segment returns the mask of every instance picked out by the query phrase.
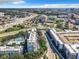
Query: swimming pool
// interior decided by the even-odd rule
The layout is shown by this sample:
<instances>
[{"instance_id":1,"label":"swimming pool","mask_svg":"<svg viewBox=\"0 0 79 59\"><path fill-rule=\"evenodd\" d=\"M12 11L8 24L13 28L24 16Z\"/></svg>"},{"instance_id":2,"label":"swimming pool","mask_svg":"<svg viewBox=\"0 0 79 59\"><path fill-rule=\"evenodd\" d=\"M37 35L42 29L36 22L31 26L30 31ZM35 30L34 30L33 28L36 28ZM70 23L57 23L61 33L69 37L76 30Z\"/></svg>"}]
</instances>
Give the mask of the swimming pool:
<instances>
[{"instance_id":1,"label":"swimming pool","mask_svg":"<svg viewBox=\"0 0 79 59\"><path fill-rule=\"evenodd\" d=\"M23 42L25 41L24 37L17 37L13 39L11 39L8 43L8 45L12 45L14 43L19 45Z\"/></svg>"}]
</instances>

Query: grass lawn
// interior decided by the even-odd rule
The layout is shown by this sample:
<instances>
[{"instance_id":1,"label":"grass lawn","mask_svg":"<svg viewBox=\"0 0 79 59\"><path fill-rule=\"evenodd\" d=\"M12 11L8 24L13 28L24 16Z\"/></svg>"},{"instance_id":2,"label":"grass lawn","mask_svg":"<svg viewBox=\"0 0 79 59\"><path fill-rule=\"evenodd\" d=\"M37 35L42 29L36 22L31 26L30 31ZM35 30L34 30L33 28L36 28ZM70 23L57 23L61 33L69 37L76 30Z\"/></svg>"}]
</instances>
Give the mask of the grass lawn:
<instances>
[{"instance_id":1,"label":"grass lawn","mask_svg":"<svg viewBox=\"0 0 79 59\"><path fill-rule=\"evenodd\" d=\"M0 34L0 37L11 36L9 35L14 35L20 32L21 31L26 31L26 29L21 29L21 30L9 32L5 32Z\"/></svg>"}]
</instances>

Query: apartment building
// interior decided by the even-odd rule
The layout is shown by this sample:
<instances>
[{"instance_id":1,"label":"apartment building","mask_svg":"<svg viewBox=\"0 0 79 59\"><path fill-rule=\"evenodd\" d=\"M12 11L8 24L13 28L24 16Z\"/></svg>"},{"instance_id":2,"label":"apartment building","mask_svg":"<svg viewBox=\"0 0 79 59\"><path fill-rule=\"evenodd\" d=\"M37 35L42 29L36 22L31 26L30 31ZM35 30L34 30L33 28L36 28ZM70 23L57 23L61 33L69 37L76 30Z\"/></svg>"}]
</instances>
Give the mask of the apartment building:
<instances>
[{"instance_id":1,"label":"apartment building","mask_svg":"<svg viewBox=\"0 0 79 59\"><path fill-rule=\"evenodd\" d=\"M9 46L3 45L5 46L0 46L0 55L8 54L9 55L19 55L23 53L23 46Z\"/></svg>"},{"instance_id":2,"label":"apartment building","mask_svg":"<svg viewBox=\"0 0 79 59\"><path fill-rule=\"evenodd\" d=\"M36 30L35 27L33 30L32 28L32 32L31 30L28 40L27 38L27 48L28 52L37 51L39 47L39 45L37 41L37 37Z\"/></svg>"},{"instance_id":3,"label":"apartment building","mask_svg":"<svg viewBox=\"0 0 79 59\"><path fill-rule=\"evenodd\" d=\"M58 32L54 29L50 29L49 31L48 29L49 35L50 33L51 39L49 39L53 42L55 42L53 43L57 46L55 46L59 52L61 52L62 55L65 56L66 59L79 59L79 31L75 31L67 32Z\"/></svg>"}]
</instances>

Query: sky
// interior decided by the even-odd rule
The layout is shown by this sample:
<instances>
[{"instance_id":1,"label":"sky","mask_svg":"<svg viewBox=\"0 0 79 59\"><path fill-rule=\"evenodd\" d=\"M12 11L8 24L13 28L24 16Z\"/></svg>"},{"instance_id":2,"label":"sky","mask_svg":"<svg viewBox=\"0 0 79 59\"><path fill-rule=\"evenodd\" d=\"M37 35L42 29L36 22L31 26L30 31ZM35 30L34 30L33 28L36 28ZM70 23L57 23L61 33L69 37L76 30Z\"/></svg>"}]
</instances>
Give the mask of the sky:
<instances>
[{"instance_id":1,"label":"sky","mask_svg":"<svg viewBox=\"0 0 79 59\"><path fill-rule=\"evenodd\" d=\"M79 0L0 0L0 8L79 8Z\"/></svg>"}]
</instances>

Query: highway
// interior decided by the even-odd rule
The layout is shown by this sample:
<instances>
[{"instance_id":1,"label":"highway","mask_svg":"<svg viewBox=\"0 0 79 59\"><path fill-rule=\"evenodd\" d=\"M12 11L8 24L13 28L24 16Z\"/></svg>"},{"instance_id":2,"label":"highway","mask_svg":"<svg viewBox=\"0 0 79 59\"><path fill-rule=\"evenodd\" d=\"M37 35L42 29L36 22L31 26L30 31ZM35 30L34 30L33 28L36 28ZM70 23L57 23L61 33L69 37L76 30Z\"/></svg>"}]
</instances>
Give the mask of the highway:
<instances>
[{"instance_id":1,"label":"highway","mask_svg":"<svg viewBox=\"0 0 79 59\"><path fill-rule=\"evenodd\" d=\"M33 19L34 18L39 15L36 14L33 14L28 17L27 16L24 18L16 18L16 21L14 21L11 23L5 24L1 29L0 27L0 31L6 30L6 29L11 27L15 25L22 24L24 21Z\"/></svg>"}]
</instances>

